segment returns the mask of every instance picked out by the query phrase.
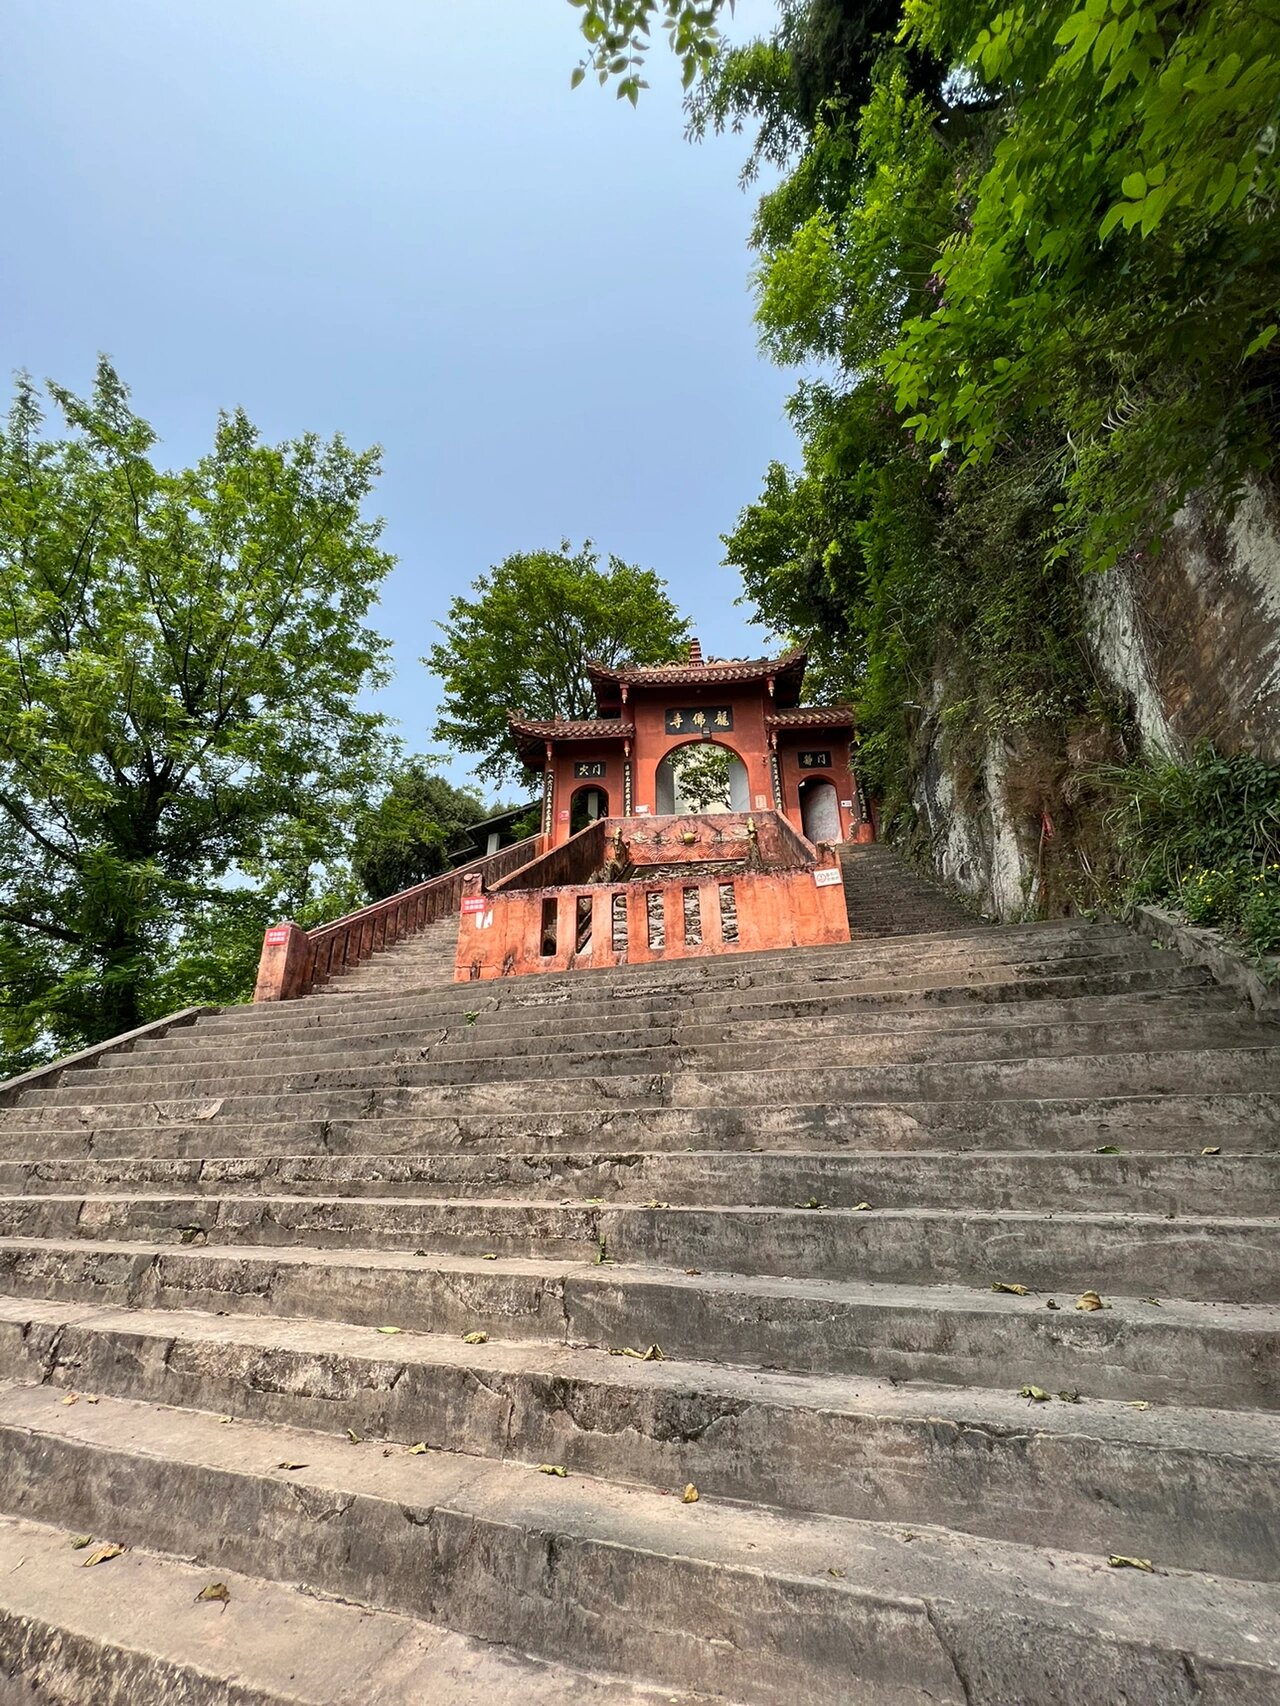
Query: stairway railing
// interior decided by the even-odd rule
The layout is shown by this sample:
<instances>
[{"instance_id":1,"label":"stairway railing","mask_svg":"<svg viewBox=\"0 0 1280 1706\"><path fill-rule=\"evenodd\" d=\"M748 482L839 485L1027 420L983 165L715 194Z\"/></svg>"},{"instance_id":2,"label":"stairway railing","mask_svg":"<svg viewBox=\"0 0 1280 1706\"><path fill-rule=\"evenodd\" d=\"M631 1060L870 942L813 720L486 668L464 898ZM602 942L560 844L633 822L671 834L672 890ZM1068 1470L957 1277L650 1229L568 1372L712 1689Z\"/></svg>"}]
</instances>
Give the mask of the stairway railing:
<instances>
[{"instance_id":1,"label":"stairway railing","mask_svg":"<svg viewBox=\"0 0 1280 1706\"><path fill-rule=\"evenodd\" d=\"M265 932L254 996L254 1003L299 998L344 973L373 954L443 918L458 914L466 877L477 875L492 882L517 870L540 853L544 838L539 834L306 932L287 919L271 926Z\"/></svg>"}]
</instances>

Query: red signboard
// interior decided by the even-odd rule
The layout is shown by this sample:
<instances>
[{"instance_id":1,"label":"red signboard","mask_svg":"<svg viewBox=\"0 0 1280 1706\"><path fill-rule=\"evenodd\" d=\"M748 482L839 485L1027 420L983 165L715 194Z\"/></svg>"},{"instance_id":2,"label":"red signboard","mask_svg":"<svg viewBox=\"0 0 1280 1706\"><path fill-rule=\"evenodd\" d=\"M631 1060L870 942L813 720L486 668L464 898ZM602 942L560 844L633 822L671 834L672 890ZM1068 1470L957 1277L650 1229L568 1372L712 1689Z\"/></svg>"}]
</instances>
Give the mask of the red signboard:
<instances>
[{"instance_id":1,"label":"red signboard","mask_svg":"<svg viewBox=\"0 0 1280 1706\"><path fill-rule=\"evenodd\" d=\"M486 902L483 896L464 897L461 903L461 913L466 914L482 913L486 907Z\"/></svg>"},{"instance_id":2,"label":"red signboard","mask_svg":"<svg viewBox=\"0 0 1280 1706\"><path fill-rule=\"evenodd\" d=\"M275 946L287 943L289 935L288 926L278 926L267 929L265 940L266 946Z\"/></svg>"}]
</instances>

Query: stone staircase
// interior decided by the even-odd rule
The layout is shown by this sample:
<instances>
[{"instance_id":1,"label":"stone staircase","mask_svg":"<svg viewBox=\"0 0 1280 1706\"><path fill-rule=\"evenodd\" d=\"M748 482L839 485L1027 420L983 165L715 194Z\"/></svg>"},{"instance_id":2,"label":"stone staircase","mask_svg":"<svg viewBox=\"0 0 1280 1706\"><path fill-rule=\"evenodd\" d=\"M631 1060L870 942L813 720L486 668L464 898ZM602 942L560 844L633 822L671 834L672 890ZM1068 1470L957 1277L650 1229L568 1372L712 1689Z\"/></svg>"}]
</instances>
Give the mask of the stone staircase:
<instances>
[{"instance_id":1,"label":"stone staircase","mask_svg":"<svg viewBox=\"0 0 1280 1706\"><path fill-rule=\"evenodd\" d=\"M407 941L305 1001L225 1011L26 1093L0 1112L0 1703L600 1706L926 1706L1273 1706L1280 1697L1280 1032L1126 929L1071 922L910 935L838 946L465 986L444 981L443 931ZM126 1551L84 1569L104 1541Z\"/></svg>"},{"instance_id":2,"label":"stone staircase","mask_svg":"<svg viewBox=\"0 0 1280 1706\"><path fill-rule=\"evenodd\" d=\"M962 905L938 884L912 870L894 850L886 845L845 843L839 851L851 935L853 939L938 932L964 928L974 922Z\"/></svg>"}]
</instances>

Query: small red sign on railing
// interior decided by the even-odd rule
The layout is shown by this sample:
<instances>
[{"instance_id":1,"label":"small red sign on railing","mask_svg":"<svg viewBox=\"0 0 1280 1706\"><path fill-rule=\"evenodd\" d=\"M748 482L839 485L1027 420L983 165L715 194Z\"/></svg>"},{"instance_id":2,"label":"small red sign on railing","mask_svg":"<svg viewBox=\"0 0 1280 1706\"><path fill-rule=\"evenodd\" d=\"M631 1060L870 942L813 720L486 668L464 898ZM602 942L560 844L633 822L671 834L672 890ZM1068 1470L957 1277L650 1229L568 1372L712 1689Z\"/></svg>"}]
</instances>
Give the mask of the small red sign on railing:
<instances>
[{"instance_id":1,"label":"small red sign on railing","mask_svg":"<svg viewBox=\"0 0 1280 1706\"><path fill-rule=\"evenodd\" d=\"M464 914L473 914L485 912L486 907L486 899L482 896L471 896L463 898L460 911Z\"/></svg>"},{"instance_id":2,"label":"small red sign on railing","mask_svg":"<svg viewBox=\"0 0 1280 1706\"><path fill-rule=\"evenodd\" d=\"M276 926L268 929L265 938L266 945L270 946L283 945L288 941L289 931L287 926Z\"/></svg>"}]
</instances>

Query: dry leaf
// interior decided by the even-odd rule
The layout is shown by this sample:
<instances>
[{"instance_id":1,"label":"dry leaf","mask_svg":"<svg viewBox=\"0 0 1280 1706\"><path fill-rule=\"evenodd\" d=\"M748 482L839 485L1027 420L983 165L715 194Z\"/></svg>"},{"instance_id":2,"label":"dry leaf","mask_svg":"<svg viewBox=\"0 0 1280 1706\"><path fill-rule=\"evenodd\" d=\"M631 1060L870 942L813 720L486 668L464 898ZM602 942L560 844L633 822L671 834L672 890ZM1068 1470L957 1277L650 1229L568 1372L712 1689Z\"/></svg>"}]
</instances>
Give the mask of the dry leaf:
<instances>
[{"instance_id":1,"label":"dry leaf","mask_svg":"<svg viewBox=\"0 0 1280 1706\"><path fill-rule=\"evenodd\" d=\"M412 1455L418 1455L425 1454L428 1449L427 1445L423 1442L418 1442L408 1448L407 1454Z\"/></svg>"},{"instance_id":2,"label":"dry leaf","mask_svg":"<svg viewBox=\"0 0 1280 1706\"><path fill-rule=\"evenodd\" d=\"M1106 1307L1097 1292L1093 1290L1087 1290L1079 1297L1075 1306L1077 1310L1088 1312L1096 1311Z\"/></svg>"},{"instance_id":3,"label":"dry leaf","mask_svg":"<svg viewBox=\"0 0 1280 1706\"><path fill-rule=\"evenodd\" d=\"M685 1486L682 1496L682 1502L689 1504L698 1502L700 1495L697 1487L694 1483L690 1483Z\"/></svg>"},{"instance_id":4,"label":"dry leaf","mask_svg":"<svg viewBox=\"0 0 1280 1706\"><path fill-rule=\"evenodd\" d=\"M216 1582L206 1586L195 1597L195 1602L221 1602L225 1605L231 1598L229 1591L224 1583Z\"/></svg>"},{"instance_id":5,"label":"dry leaf","mask_svg":"<svg viewBox=\"0 0 1280 1706\"><path fill-rule=\"evenodd\" d=\"M827 1572L828 1575L837 1579L843 1579L846 1575L846 1571L842 1568L834 1567L830 1567Z\"/></svg>"},{"instance_id":6,"label":"dry leaf","mask_svg":"<svg viewBox=\"0 0 1280 1706\"><path fill-rule=\"evenodd\" d=\"M75 1536L71 1539L70 1544L71 1549L83 1549L92 1543L93 1536L89 1534Z\"/></svg>"},{"instance_id":7,"label":"dry leaf","mask_svg":"<svg viewBox=\"0 0 1280 1706\"><path fill-rule=\"evenodd\" d=\"M1049 1401L1050 1396L1048 1392L1034 1385L1027 1385L1020 1389L1020 1396L1036 1402Z\"/></svg>"},{"instance_id":8,"label":"dry leaf","mask_svg":"<svg viewBox=\"0 0 1280 1706\"><path fill-rule=\"evenodd\" d=\"M700 1275L701 1271L702 1270L695 1268L686 1268L684 1271L687 1276L695 1276Z\"/></svg>"},{"instance_id":9,"label":"dry leaf","mask_svg":"<svg viewBox=\"0 0 1280 1706\"><path fill-rule=\"evenodd\" d=\"M224 1415L221 1415L218 1419L221 1424L230 1424L233 1420L232 1416L228 1414Z\"/></svg>"},{"instance_id":10,"label":"dry leaf","mask_svg":"<svg viewBox=\"0 0 1280 1706\"><path fill-rule=\"evenodd\" d=\"M463 1337L463 1343L467 1345L480 1345L488 1342L488 1333L482 1330L478 1330L467 1333Z\"/></svg>"},{"instance_id":11,"label":"dry leaf","mask_svg":"<svg viewBox=\"0 0 1280 1706\"><path fill-rule=\"evenodd\" d=\"M1201 1156L1209 1156L1221 1154L1221 1146L1210 1146L1202 1148Z\"/></svg>"},{"instance_id":12,"label":"dry leaf","mask_svg":"<svg viewBox=\"0 0 1280 1706\"><path fill-rule=\"evenodd\" d=\"M1063 1390L1058 1392L1057 1396L1061 1401L1069 1403L1079 1403L1082 1401L1080 1392L1076 1390Z\"/></svg>"},{"instance_id":13,"label":"dry leaf","mask_svg":"<svg viewBox=\"0 0 1280 1706\"><path fill-rule=\"evenodd\" d=\"M654 1343L642 1351L629 1346L624 1347L610 1348L609 1354L615 1356L622 1356L646 1362L653 1362L666 1360L659 1344Z\"/></svg>"},{"instance_id":14,"label":"dry leaf","mask_svg":"<svg viewBox=\"0 0 1280 1706\"><path fill-rule=\"evenodd\" d=\"M992 1292L1020 1296L1025 1296L1029 1294L1030 1288L1020 1283L994 1282L991 1287Z\"/></svg>"},{"instance_id":15,"label":"dry leaf","mask_svg":"<svg viewBox=\"0 0 1280 1706\"><path fill-rule=\"evenodd\" d=\"M649 1209L653 1210L670 1209L671 1203L652 1199L645 1202L643 1206ZM597 1201L600 1199L593 1199Z\"/></svg>"},{"instance_id":16,"label":"dry leaf","mask_svg":"<svg viewBox=\"0 0 1280 1706\"><path fill-rule=\"evenodd\" d=\"M1147 1559L1122 1555L1108 1555L1108 1565L1114 1568L1128 1567L1142 1571L1154 1573L1154 1567L1151 1561Z\"/></svg>"},{"instance_id":17,"label":"dry leaf","mask_svg":"<svg viewBox=\"0 0 1280 1706\"><path fill-rule=\"evenodd\" d=\"M83 1567L90 1567L114 1558L122 1554L125 1549L121 1544L107 1543L96 1548L83 1562Z\"/></svg>"},{"instance_id":18,"label":"dry leaf","mask_svg":"<svg viewBox=\"0 0 1280 1706\"><path fill-rule=\"evenodd\" d=\"M306 1463L292 1460L282 1460L278 1463L277 1467L283 1470L291 1471L301 1469L307 1466Z\"/></svg>"},{"instance_id":19,"label":"dry leaf","mask_svg":"<svg viewBox=\"0 0 1280 1706\"><path fill-rule=\"evenodd\" d=\"M64 1406L74 1405L78 1400L79 1395L73 1392L65 1395L61 1401Z\"/></svg>"},{"instance_id":20,"label":"dry leaf","mask_svg":"<svg viewBox=\"0 0 1280 1706\"><path fill-rule=\"evenodd\" d=\"M1118 1145L1109 1144L1096 1147L1093 1153L1101 1155L1117 1155L1121 1152Z\"/></svg>"},{"instance_id":21,"label":"dry leaf","mask_svg":"<svg viewBox=\"0 0 1280 1706\"><path fill-rule=\"evenodd\" d=\"M567 1470L563 1465L544 1463L538 1466L538 1472L563 1479L567 1477Z\"/></svg>"},{"instance_id":22,"label":"dry leaf","mask_svg":"<svg viewBox=\"0 0 1280 1706\"><path fill-rule=\"evenodd\" d=\"M184 1226L179 1229L180 1242L185 1245L192 1244L206 1237L205 1229L200 1226Z\"/></svg>"},{"instance_id":23,"label":"dry leaf","mask_svg":"<svg viewBox=\"0 0 1280 1706\"><path fill-rule=\"evenodd\" d=\"M1161 1300L1154 1296L1148 1296L1140 1299L1142 1303L1153 1306L1161 1307Z\"/></svg>"},{"instance_id":24,"label":"dry leaf","mask_svg":"<svg viewBox=\"0 0 1280 1706\"><path fill-rule=\"evenodd\" d=\"M1140 1400L1134 1401L1126 1401L1124 1407L1132 1408L1139 1411L1144 1411L1150 1408L1150 1401Z\"/></svg>"},{"instance_id":25,"label":"dry leaf","mask_svg":"<svg viewBox=\"0 0 1280 1706\"><path fill-rule=\"evenodd\" d=\"M88 1404L95 1405L100 1401L98 1395L85 1395L85 1400Z\"/></svg>"},{"instance_id":26,"label":"dry leaf","mask_svg":"<svg viewBox=\"0 0 1280 1706\"><path fill-rule=\"evenodd\" d=\"M376 1330L381 1334L388 1335L399 1334L404 1330L397 1326L387 1325L381 1326Z\"/></svg>"},{"instance_id":27,"label":"dry leaf","mask_svg":"<svg viewBox=\"0 0 1280 1706\"><path fill-rule=\"evenodd\" d=\"M349 1427L345 1430L351 1443L361 1443L361 1438L354 1429Z\"/></svg>"},{"instance_id":28,"label":"dry leaf","mask_svg":"<svg viewBox=\"0 0 1280 1706\"><path fill-rule=\"evenodd\" d=\"M480 1259L496 1261L498 1257L497 1253L483 1253Z\"/></svg>"},{"instance_id":29,"label":"dry leaf","mask_svg":"<svg viewBox=\"0 0 1280 1706\"><path fill-rule=\"evenodd\" d=\"M795 1207L803 1209L820 1210L826 1207L825 1203L815 1198L811 1198L804 1202L796 1203Z\"/></svg>"}]
</instances>

